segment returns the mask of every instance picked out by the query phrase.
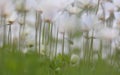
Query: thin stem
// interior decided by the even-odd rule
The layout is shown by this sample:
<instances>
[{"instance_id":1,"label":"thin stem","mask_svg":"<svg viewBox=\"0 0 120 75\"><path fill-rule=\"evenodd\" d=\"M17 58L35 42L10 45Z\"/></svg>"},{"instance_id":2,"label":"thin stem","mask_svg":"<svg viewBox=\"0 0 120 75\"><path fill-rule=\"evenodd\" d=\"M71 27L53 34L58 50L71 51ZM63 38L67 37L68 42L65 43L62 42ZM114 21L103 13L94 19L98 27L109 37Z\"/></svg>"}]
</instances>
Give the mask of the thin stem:
<instances>
[{"instance_id":1,"label":"thin stem","mask_svg":"<svg viewBox=\"0 0 120 75\"><path fill-rule=\"evenodd\" d=\"M101 5L103 12L103 20L104 18L103 22L106 28L106 24L105 15L106 17L105 13L105 9L102 3Z\"/></svg>"},{"instance_id":2,"label":"thin stem","mask_svg":"<svg viewBox=\"0 0 120 75\"><path fill-rule=\"evenodd\" d=\"M41 30L42 24L41 15L39 15L40 26L39 27L39 54L41 51Z\"/></svg>"},{"instance_id":3,"label":"thin stem","mask_svg":"<svg viewBox=\"0 0 120 75\"><path fill-rule=\"evenodd\" d=\"M12 45L12 36L11 27L11 23L9 26L8 37L8 44L10 47L11 49L12 47L11 48Z\"/></svg>"},{"instance_id":4,"label":"thin stem","mask_svg":"<svg viewBox=\"0 0 120 75\"><path fill-rule=\"evenodd\" d=\"M101 0L98 0L98 4L96 12L96 15L99 9L100 1Z\"/></svg>"},{"instance_id":5,"label":"thin stem","mask_svg":"<svg viewBox=\"0 0 120 75\"><path fill-rule=\"evenodd\" d=\"M65 32L61 33L63 34L63 38L62 45L62 58L64 55L64 42L65 36Z\"/></svg>"},{"instance_id":6,"label":"thin stem","mask_svg":"<svg viewBox=\"0 0 120 75\"><path fill-rule=\"evenodd\" d=\"M7 44L6 43L6 27L5 22L5 18L3 16L3 23L4 27L3 30L4 28L3 33L3 42L4 44L3 45Z\"/></svg>"},{"instance_id":7,"label":"thin stem","mask_svg":"<svg viewBox=\"0 0 120 75\"><path fill-rule=\"evenodd\" d=\"M45 32L45 22L44 22L42 34L42 44L44 44Z\"/></svg>"},{"instance_id":8,"label":"thin stem","mask_svg":"<svg viewBox=\"0 0 120 75\"><path fill-rule=\"evenodd\" d=\"M19 50L20 52L21 40L21 29L22 25L20 25L19 34Z\"/></svg>"},{"instance_id":9,"label":"thin stem","mask_svg":"<svg viewBox=\"0 0 120 75\"><path fill-rule=\"evenodd\" d=\"M25 28L26 22L26 16L27 14L24 8L23 15L23 22L24 20L23 29L23 33ZM23 6L26 7L26 0L23 1Z\"/></svg>"},{"instance_id":10,"label":"thin stem","mask_svg":"<svg viewBox=\"0 0 120 75\"><path fill-rule=\"evenodd\" d=\"M71 35L73 34L69 33L69 41L68 39L69 43L69 53L71 56L71 45L70 47L71 43Z\"/></svg>"},{"instance_id":11,"label":"thin stem","mask_svg":"<svg viewBox=\"0 0 120 75\"><path fill-rule=\"evenodd\" d=\"M94 34L94 30L93 29L92 34L90 46L90 56L89 56L92 61L93 59L93 47L94 37L93 39Z\"/></svg>"},{"instance_id":12,"label":"thin stem","mask_svg":"<svg viewBox=\"0 0 120 75\"><path fill-rule=\"evenodd\" d=\"M52 38L50 37L50 51L49 55L50 57L52 50L51 52L52 48ZM52 35L53 25L51 23L50 25L50 36L53 36Z\"/></svg>"},{"instance_id":13,"label":"thin stem","mask_svg":"<svg viewBox=\"0 0 120 75\"><path fill-rule=\"evenodd\" d=\"M89 40L88 36L89 32L86 32L86 37L85 50L85 59L88 59L89 57Z\"/></svg>"},{"instance_id":14,"label":"thin stem","mask_svg":"<svg viewBox=\"0 0 120 75\"><path fill-rule=\"evenodd\" d=\"M36 16L35 29L35 50L37 53L37 38L38 34L37 36L38 26L38 14L36 10Z\"/></svg>"},{"instance_id":15,"label":"thin stem","mask_svg":"<svg viewBox=\"0 0 120 75\"><path fill-rule=\"evenodd\" d=\"M58 40L58 27L57 30L57 34L56 41L55 52L55 57L56 59L57 52Z\"/></svg>"},{"instance_id":16,"label":"thin stem","mask_svg":"<svg viewBox=\"0 0 120 75\"><path fill-rule=\"evenodd\" d=\"M98 59L101 60L102 58L102 40L100 40L100 49L98 55Z\"/></svg>"}]
</instances>

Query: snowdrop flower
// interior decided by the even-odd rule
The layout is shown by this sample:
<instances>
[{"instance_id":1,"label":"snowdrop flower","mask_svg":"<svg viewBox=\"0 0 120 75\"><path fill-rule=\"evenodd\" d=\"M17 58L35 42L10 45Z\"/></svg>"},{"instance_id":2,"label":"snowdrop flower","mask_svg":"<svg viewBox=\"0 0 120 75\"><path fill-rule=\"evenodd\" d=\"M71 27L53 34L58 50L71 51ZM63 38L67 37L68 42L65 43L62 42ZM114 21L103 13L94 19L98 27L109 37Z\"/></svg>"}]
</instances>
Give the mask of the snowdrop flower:
<instances>
[{"instance_id":1,"label":"snowdrop flower","mask_svg":"<svg viewBox=\"0 0 120 75\"><path fill-rule=\"evenodd\" d=\"M111 40L116 39L119 35L119 34L118 30L111 28L102 28L98 33L97 31L96 38L100 39Z\"/></svg>"},{"instance_id":2,"label":"snowdrop flower","mask_svg":"<svg viewBox=\"0 0 120 75\"><path fill-rule=\"evenodd\" d=\"M83 14L83 15L80 20L80 23L79 28L80 26L80 31L84 31L82 32L86 31L85 32L90 30L93 29L93 28L101 23L97 16L92 14L86 15L88 14Z\"/></svg>"},{"instance_id":3,"label":"snowdrop flower","mask_svg":"<svg viewBox=\"0 0 120 75\"><path fill-rule=\"evenodd\" d=\"M74 54L71 55L70 63L73 65L79 64L80 57L78 55Z\"/></svg>"}]
</instances>

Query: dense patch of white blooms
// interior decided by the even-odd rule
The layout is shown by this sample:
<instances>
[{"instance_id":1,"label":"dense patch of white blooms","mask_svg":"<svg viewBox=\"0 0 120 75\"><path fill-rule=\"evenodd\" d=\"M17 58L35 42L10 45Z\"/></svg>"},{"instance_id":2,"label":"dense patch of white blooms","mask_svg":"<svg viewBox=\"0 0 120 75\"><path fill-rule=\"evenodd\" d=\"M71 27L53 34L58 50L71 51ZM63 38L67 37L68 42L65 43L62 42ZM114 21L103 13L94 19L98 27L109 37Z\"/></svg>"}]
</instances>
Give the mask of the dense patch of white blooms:
<instances>
[{"instance_id":1,"label":"dense patch of white blooms","mask_svg":"<svg viewBox=\"0 0 120 75\"><path fill-rule=\"evenodd\" d=\"M3 46L5 42L8 43L15 44L19 48L25 53L30 50L34 50L36 48L39 53L39 49L42 55L43 55L51 53L51 57L57 55L55 54L64 53L75 53L74 49L75 50L77 47L78 51L76 54L71 55L71 63L77 63L80 58L84 57L84 53L86 49L86 48L94 51L92 52L99 51L101 46L101 42L99 41L102 41L102 47L103 51L102 53L102 57L106 58L107 57L106 52L111 51L115 52L116 50L120 48L120 41L119 43L120 35L120 0L0 0L0 15L1 19L0 24L0 44L1 48ZM105 44L110 45L106 48ZM91 43L91 40L93 40L93 43ZM108 48L111 47L113 48Z\"/></svg>"}]
</instances>

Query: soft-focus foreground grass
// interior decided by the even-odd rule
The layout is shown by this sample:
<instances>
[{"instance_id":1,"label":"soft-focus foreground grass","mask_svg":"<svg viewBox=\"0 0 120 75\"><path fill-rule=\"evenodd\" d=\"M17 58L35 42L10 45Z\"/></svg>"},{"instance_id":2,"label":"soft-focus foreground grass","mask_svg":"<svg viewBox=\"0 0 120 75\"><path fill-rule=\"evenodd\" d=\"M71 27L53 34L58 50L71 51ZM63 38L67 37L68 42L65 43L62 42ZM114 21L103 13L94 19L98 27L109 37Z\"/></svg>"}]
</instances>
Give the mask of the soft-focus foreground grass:
<instances>
[{"instance_id":1,"label":"soft-focus foreground grass","mask_svg":"<svg viewBox=\"0 0 120 75\"><path fill-rule=\"evenodd\" d=\"M18 51L15 49L14 48L11 52L10 50L11 49L6 47L4 48L0 48L0 75L120 75L120 73L117 68L115 68L104 61L102 60L95 61L94 63L85 62L81 60L79 65L74 65L73 67L71 63L70 65L70 57L67 55L66 54L63 58L61 55L58 55L55 59L51 61L47 56L39 56L38 53L34 52L31 51L25 54L21 53L23 52Z\"/></svg>"}]
</instances>

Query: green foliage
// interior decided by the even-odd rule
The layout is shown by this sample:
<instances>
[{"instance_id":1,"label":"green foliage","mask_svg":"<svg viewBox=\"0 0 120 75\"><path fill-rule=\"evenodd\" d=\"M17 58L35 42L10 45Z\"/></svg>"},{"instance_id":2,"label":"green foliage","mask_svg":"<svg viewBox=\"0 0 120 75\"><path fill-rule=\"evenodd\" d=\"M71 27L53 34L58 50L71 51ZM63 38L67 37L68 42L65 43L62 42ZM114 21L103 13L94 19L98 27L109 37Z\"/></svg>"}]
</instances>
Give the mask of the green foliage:
<instances>
[{"instance_id":1,"label":"green foliage","mask_svg":"<svg viewBox=\"0 0 120 75\"><path fill-rule=\"evenodd\" d=\"M13 51L15 52L8 50L10 49L6 47L4 48L0 48L0 75L119 75L120 73L118 70L118 68L116 68L113 66L107 63L106 61L102 60L98 60L93 63L89 62L85 62L84 60L80 60L80 64L76 66L71 66L70 63L70 57L71 56L67 55L62 56L61 54L57 55L54 59L50 60L47 56L41 56L37 53L33 51L30 51L25 54L19 51L15 50Z\"/></svg>"}]
</instances>

